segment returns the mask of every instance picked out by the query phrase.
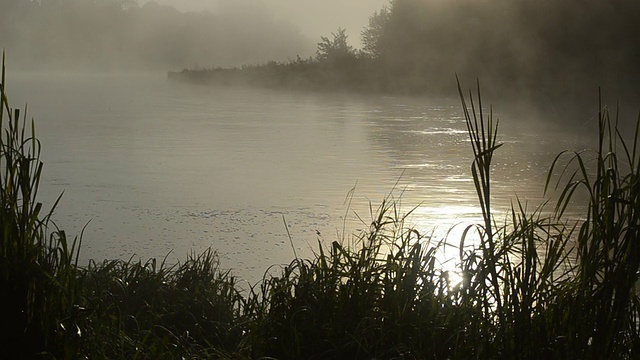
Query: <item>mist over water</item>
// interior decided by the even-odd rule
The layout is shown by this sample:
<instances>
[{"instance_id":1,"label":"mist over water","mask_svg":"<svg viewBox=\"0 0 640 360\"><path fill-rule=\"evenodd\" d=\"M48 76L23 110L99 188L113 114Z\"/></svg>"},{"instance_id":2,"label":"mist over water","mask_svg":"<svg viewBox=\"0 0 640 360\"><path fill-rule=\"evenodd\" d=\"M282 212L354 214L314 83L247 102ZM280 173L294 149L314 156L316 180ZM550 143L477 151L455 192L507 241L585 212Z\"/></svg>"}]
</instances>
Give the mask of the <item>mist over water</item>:
<instances>
[{"instance_id":1,"label":"mist over water","mask_svg":"<svg viewBox=\"0 0 640 360\"><path fill-rule=\"evenodd\" d=\"M589 0L578 5L559 1L456 0L332 1L254 0L181 1L87 0L44 0L38 1L4 0L0 14L0 44L9 54L9 63L14 69L80 71L147 71L160 72L238 66L321 58L318 46L324 35L330 43L339 28L345 29L343 43L330 44L339 52L345 50L352 59L333 59L327 77L347 78L357 72L356 81L368 81L377 87L395 92L450 94L455 88L454 74L467 81L482 79L487 94L513 101L529 99L536 107L558 112L571 111L578 101L583 106L597 96L598 86L614 103L633 104L640 93L638 89L640 54L638 42L640 7L636 1L626 0L603 1Z\"/></svg>"}]
</instances>

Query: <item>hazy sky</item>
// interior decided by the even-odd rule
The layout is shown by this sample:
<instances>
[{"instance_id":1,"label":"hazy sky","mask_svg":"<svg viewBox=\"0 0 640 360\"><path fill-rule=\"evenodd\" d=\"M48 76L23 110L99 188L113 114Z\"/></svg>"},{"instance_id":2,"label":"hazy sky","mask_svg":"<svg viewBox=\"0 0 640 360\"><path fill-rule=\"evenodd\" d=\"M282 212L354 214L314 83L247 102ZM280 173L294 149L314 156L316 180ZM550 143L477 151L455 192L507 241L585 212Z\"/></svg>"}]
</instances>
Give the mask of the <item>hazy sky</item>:
<instances>
[{"instance_id":1,"label":"hazy sky","mask_svg":"<svg viewBox=\"0 0 640 360\"><path fill-rule=\"evenodd\" d=\"M345 28L353 46L360 47L360 33L363 27L367 25L369 16L390 2L388 0L153 0L158 3L172 6L182 11L194 11L207 10L214 11L225 2L243 3L264 8L266 12L270 12L275 18L287 20L299 28L301 33L309 37L313 40L319 40L321 35L327 36L339 27ZM149 0L140 0L141 4Z\"/></svg>"}]
</instances>

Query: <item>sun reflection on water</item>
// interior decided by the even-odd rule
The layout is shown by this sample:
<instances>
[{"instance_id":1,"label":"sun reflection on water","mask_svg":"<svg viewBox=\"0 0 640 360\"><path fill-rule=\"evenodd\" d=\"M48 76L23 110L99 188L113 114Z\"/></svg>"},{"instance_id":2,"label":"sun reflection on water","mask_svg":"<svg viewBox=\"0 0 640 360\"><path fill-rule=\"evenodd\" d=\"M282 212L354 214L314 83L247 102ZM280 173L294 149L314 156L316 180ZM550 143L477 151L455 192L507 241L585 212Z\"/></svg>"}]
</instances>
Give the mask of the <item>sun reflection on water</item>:
<instances>
[{"instance_id":1,"label":"sun reflection on water","mask_svg":"<svg viewBox=\"0 0 640 360\"><path fill-rule=\"evenodd\" d=\"M461 246L466 250L477 246L480 238L475 226L483 223L483 219L479 207L464 205L440 205L436 206L426 205L421 205L414 208L407 220L408 227L416 229L423 235L427 235L430 240L430 245L438 248L434 253L437 269L443 273L448 282L449 289L453 289L461 284L464 280L460 265Z\"/></svg>"}]
</instances>

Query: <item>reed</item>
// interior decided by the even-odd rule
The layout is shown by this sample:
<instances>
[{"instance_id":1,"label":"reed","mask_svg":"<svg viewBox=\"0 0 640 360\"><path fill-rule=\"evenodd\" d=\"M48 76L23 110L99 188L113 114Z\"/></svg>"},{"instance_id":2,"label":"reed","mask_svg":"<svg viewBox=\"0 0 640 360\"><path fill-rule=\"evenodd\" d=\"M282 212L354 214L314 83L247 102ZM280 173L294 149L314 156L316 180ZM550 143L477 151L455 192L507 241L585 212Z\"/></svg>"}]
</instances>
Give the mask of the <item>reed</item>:
<instances>
[{"instance_id":1,"label":"reed","mask_svg":"<svg viewBox=\"0 0 640 360\"><path fill-rule=\"evenodd\" d=\"M85 340L88 353L101 358L144 359L154 358L205 357L210 351L228 349L236 353L241 352L242 315L240 311L242 299L236 287L236 279L227 272L219 271L217 256L213 251L209 250L197 256L192 254L184 263L171 266L153 259L146 262L136 261L105 261L101 263L91 262L82 272L86 311L91 314L82 325L86 329Z\"/></svg>"},{"instance_id":2,"label":"reed","mask_svg":"<svg viewBox=\"0 0 640 360\"><path fill-rule=\"evenodd\" d=\"M631 142L620 133L618 112L612 121L609 109L599 102L598 149L591 156L584 152L559 154L552 164L551 170L558 166L561 156L569 157L568 163L562 169L562 174L555 186L564 180L564 186L556 210L557 216L562 216L574 193L581 190L588 195L589 203L585 220L578 226L574 252L576 260L573 270L574 274L570 285L572 292L563 298L559 305L563 305L564 316L572 325L565 330L569 335L567 340L571 346L582 350L585 358L601 358L612 354L637 354L639 349L638 330L639 326L638 307L639 301L637 285L640 266L640 239L638 231L640 210L640 163L638 151L638 138L640 126L639 114ZM548 178L546 187L552 182Z\"/></svg>"},{"instance_id":3,"label":"reed","mask_svg":"<svg viewBox=\"0 0 640 360\"><path fill-rule=\"evenodd\" d=\"M34 123L26 121L26 107L21 118L19 109L11 108L8 102L3 52L0 92L0 180L0 291L3 295L3 305L0 309L2 319L0 336L4 346L0 346L0 358L28 358L36 354L56 356L78 352L78 339L80 331L75 322L82 309L77 306L80 289L76 280L77 256L80 246L80 240L69 241L64 231L57 229L51 218L57 202L48 213L44 213L42 204L37 201L37 194L43 166L40 160L41 146L36 137Z\"/></svg>"}]
</instances>

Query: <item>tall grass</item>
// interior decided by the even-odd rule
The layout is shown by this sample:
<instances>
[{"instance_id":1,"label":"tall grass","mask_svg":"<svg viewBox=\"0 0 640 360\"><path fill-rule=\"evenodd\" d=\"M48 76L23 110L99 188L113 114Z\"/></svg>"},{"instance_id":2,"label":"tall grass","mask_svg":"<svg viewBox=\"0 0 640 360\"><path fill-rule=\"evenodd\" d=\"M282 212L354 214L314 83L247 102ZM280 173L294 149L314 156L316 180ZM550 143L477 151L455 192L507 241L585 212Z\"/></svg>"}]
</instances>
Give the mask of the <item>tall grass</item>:
<instances>
[{"instance_id":1,"label":"tall grass","mask_svg":"<svg viewBox=\"0 0 640 360\"><path fill-rule=\"evenodd\" d=\"M241 341L244 321L241 309L243 300L236 288L236 279L227 272L218 270L217 257L213 251L209 250L200 255L192 255L182 264L168 266L153 259L147 262L118 260L99 263L91 262L88 267L82 270L83 287L87 310L91 314L82 325L85 330L85 351L93 357L104 358L139 359L174 358L196 358L224 354L241 353L243 345Z\"/></svg>"},{"instance_id":2,"label":"tall grass","mask_svg":"<svg viewBox=\"0 0 640 360\"><path fill-rule=\"evenodd\" d=\"M6 90L6 79L3 53L0 89L0 176L0 290L3 300L0 308L1 328L0 338L4 346L0 346L0 356L4 358L25 358L40 354L44 356L58 356L75 353L78 345L76 341L79 330L74 322L80 308L76 307L79 290L76 280L77 256L80 245L76 240L69 242L64 231L59 231L50 220L55 204L48 213L43 213L43 205L36 200L43 165L40 159L41 146L35 135L35 125L26 120L26 106L21 120L20 109L12 109L9 105Z\"/></svg>"},{"instance_id":3,"label":"tall grass","mask_svg":"<svg viewBox=\"0 0 640 360\"><path fill-rule=\"evenodd\" d=\"M588 153L565 153L558 155L552 166L553 171L562 156L569 155L568 163L563 169L561 179L567 179L555 212L561 217L575 191L582 190L588 194L589 204L585 221L578 226L575 247L576 262L573 269L575 274L570 285L571 293L566 294L559 303L565 306L565 316L576 328L570 327L566 330L570 335L567 340L572 346L582 350L587 358L602 358L610 354L629 353L638 354L639 346L638 328L639 324L638 309L639 301L637 285L640 267L640 162L638 150L640 119L639 114L631 141L620 132L618 125L618 115L612 120L608 108L602 106L600 100L598 148L594 156L588 157Z\"/></svg>"},{"instance_id":4,"label":"tall grass","mask_svg":"<svg viewBox=\"0 0 640 360\"><path fill-rule=\"evenodd\" d=\"M0 286L3 296L0 358L69 358L154 359L160 358L397 359L496 359L564 359L637 358L640 350L640 300L636 286L640 264L639 224L640 200L639 117L631 143L623 136L605 108L599 113L599 146L593 154L564 152L553 161L544 189L560 189L554 215L546 215L545 204L532 210L517 200L503 221L496 221L492 207L492 158L499 153L498 122L482 106L479 84L476 95L465 95L458 86L473 153L471 171L484 221L463 231L455 270L444 270L437 254L445 242L410 226L410 214L389 196L366 222L369 227L347 239L318 244L316 255L308 259L296 258L248 289L243 289L232 274L219 268L217 255L213 250L191 255L182 263L168 266L164 261L107 260L79 268L77 262L80 240L71 242L51 221L52 211L44 213L36 198L42 167L35 127L8 105L3 65L0 155ZM584 219L573 223L564 215L577 191L588 194L589 204Z\"/></svg>"}]
</instances>

